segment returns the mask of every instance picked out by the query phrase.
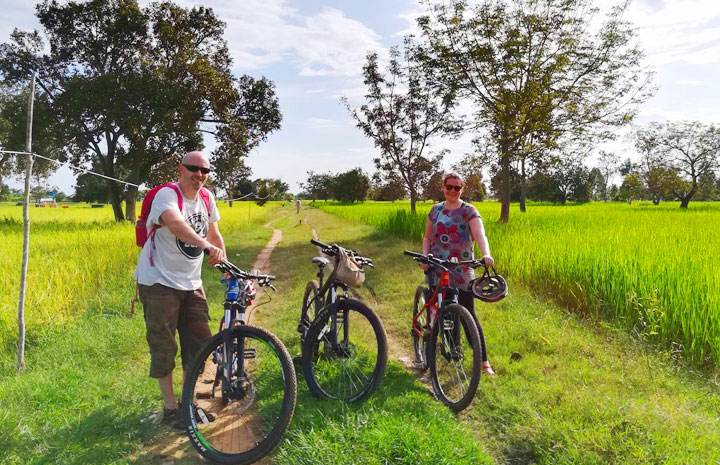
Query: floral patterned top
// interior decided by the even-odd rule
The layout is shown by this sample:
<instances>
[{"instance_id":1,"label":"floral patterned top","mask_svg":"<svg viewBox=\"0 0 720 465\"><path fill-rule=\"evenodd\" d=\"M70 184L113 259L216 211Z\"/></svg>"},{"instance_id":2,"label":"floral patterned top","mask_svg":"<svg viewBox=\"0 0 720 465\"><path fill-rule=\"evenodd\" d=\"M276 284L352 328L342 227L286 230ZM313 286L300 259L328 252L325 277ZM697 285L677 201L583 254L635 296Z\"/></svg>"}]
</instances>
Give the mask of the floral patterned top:
<instances>
[{"instance_id":1,"label":"floral patterned top","mask_svg":"<svg viewBox=\"0 0 720 465\"><path fill-rule=\"evenodd\" d=\"M474 218L480 218L480 214L474 206L463 201L461 206L452 210L445 208L445 201L433 206L427 216L433 225L433 235L430 242L430 253L437 258L444 259L455 257L460 261L474 259L474 247L469 225L470 220ZM450 269L450 281L452 286L456 286L462 289L467 289L467 285L474 277L474 270L465 265ZM441 270L435 270L435 284L440 277Z\"/></svg>"}]
</instances>

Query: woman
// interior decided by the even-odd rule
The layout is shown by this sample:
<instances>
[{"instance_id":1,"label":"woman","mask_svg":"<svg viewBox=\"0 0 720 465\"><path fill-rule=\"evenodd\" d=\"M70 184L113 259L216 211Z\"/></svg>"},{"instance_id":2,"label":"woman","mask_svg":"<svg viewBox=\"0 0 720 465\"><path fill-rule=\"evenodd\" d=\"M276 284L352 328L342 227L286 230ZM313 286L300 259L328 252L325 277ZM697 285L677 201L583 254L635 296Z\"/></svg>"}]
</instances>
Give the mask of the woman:
<instances>
[{"instance_id":1,"label":"woman","mask_svg":"<svg viewBox=\"0 0 720 465\"><path fill-rule=\"evenodd\" d=\"M443 180L443 191L446 201L433 206L429 213L422 248L423 254L432 253L436 258L445 259L455 257L460 261L474 259L473 239L478 243L483 258L488 266L493 265L494 261L490 254L489 246L480 215L474 206L461 200L464 184L463 180L456 174L447 174ZM474 297L467 284L474 278L474 270L466 265L450 269L450 281L452 286L458 287L459 293L458 302L469 311L480 328L474 308ZM487 358L484 339L482 339L484 359L482 365L483 373L490 376L496 376ZM440 271L432 270L437 274L435 283L440 276ZM427 272L428 264L421 264L422 268Z\"/></svg>"}]
</instances>

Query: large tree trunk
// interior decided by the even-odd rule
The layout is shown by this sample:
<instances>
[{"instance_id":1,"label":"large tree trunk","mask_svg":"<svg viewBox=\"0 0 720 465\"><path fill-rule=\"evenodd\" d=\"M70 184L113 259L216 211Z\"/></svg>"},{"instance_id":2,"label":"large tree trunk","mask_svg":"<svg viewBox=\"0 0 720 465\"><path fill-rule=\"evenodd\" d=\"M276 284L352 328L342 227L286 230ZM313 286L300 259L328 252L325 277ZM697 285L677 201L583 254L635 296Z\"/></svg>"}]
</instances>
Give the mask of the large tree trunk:
<instances>
[{"instance_id":1,"label":"large tree trunk","mask_svg":"<svg viewBox=\"0 0 720 465\"><path fill-rule=\"evenodd\" d=\"M521 177L520 208L520 212L526 212L526 200L527 188L526 184L525 161L524 157L521 161Z\"/></svg>"},{"instance_id":2,"label":"large tree trunk","mask_svg":"<svg viewBox=\"0 0 720 465\"><path fill-rule=\"evenodd\" d=\"M510 179L511 169L511 162L509 150L510 148L510 142L507 138L505 133L500 140L500 151L501 183L500 190L501 212L499 222L506 223L509 221L509 217L511 193Z\"/></svg>"},{"instance_id":3,"label":"large tree trunk","mask_svg":"<svg viewBox=\"0 0 720 465\"><path fill-rule=\"evenodd\" d=\"M137 187L133 186L129 186L126 194L125 217L129 222L134 223L136 219L136 207L137 191Z\"/></svg>"},{"instance_id":4,"label":"large tree trunk","mask_svg":"<svg viewBox=\"0 0 720 465\"><path fill-rule=\"evenodd\" d=\"M410 189L410 195L411 209L411 213L415 213L416 212L416 208L417 194L414 189Z\"/></svg>"},{"instance_id":5,"label":"large tree trunk","mask_svg":"<svg viewBox=\"0 0 720 465\"><path fill-rule=\"evenodd\" d=\"M686 196L682 198L681 197L681 201L680 208L688 208L689 203L691 199L691 196Z\"/></svg>"},{"instance_id":6,"label":"large tree trunk","mask_svg":"<svg viewBox=\"0 0 720 465\"><path fill-rule=\"evenodd\" d=\"M510 202L510 161L507 152L507 147L501 147L502 153L500 162L501 170L501 187L500 191L501 213L499 221L506 224L509 220Z\"/></svg>"},{"instance_id":7,"label":"large tree trunk","mask_svg":"<svg viewBox=\"0 0 720 465\"><path fill-rule=\"evenodd\" d=\"M123 214L121 193L117 183L109 180L110 192L110 198L116 222L120 222L124 221L124 214Z\"/></svg>"}]
</instances>

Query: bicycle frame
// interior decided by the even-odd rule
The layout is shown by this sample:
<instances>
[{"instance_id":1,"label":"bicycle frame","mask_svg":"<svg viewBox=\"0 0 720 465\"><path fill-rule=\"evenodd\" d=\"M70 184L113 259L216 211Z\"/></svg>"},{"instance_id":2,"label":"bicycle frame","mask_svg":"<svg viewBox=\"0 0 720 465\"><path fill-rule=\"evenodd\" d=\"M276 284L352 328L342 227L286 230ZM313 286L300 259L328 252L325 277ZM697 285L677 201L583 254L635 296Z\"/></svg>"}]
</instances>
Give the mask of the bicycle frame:
<instances>
[{"instance_id":1,"label":"bicycle frame","mask_svg":"<svg viewBox=\"0 0 720 465\"><path fill-rule=\"evenodd\" d=\"M434 330L437 319L440 309L447 305L447 302L453 303L457 303L458 297L458 293L456 289L450 286L449 272L446 270L441 273L440 281L434 288L434 292L429 301L425 303L421 312L418 312L413 319L413 331L417 336L422 338L424 334L418 327L418 319L427 308L429 315L428 322L428 328L430 331ZM432 286L432 279L430 285Z\"/></svg>"},{"instance_id":2,"label":"bicycle frame","mask_svg":"<svg viewBox=\"0 0 720 465\"><path fill-rule=\"evenodd\" d=\"M236 324L245 325L244 317L247 306L251 304L252 300L249 294L252 292L252 284L250 280L240 281L234 278L226 279L222 279L221 282L226 282L228 287L226 294L226 298L223 304L224 308L224 313L223 320L225 331L223 341L222 374L222 391L225 393L232 392L231 379L232 362L231 358L233 341L230 329ZM253 358L251 354L246 354L244 339L239 339L237 354L243 354L243 357L238 357L237 376L240 380L245 378L245 358ZM234 286L239 289L242 284L243 288L236 293L230 291Z\"/></svg>"},{"instance_id":3,"label":"bicycle frame","mask_svg":"<svg viewBox=\"0 0 720 465\"><path fill-rule=\"evenodd\" d=\"M319 267L317 276L319 280L320 289L317 296L313 297L311 303L315 303L316 300L324 301L324 306L330 305L336 302L339 297L347 298L347 285L335 279L335 270L334 268L327 280L323 283L324 274L323 267ZM342 317L343 329L343 339L347 340L349 333L349 320L345 317L344 312L340 311L330 316L330 343L334 351L338 351L338 340L337 336L338 316ZM338 296L335 288L340 287L344 290L344 296Z\"/></svg>"}]
</instances>

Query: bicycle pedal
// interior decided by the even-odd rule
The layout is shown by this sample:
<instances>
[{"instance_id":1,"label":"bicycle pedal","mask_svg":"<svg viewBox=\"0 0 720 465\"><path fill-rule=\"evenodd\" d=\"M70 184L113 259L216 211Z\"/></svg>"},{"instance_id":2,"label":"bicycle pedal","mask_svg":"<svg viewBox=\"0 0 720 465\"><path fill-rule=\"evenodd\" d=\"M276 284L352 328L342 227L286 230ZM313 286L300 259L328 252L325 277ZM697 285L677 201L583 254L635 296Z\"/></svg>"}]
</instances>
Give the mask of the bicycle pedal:
<instances>
[{"instance_id":1,"label":"bicycle pedal","mask_svg":"<svg viewBox=\"0 0 720 465\"><path fill-rule=\"evenodd\" d=\"M244 358L247 359L252 359L256 358L257 352L255 348L246 348L244 351Z\"/></svg>"},{"instance_id":2,"label":"bicycle pedal","mask_svg":"<svg viewBox=\"0 0 720 465\"><path fill-rule=\"evenodd\" d=\"M196 393L196 398L199 399L210 399L214 397L213 393L211 392L200 392Z\"/></svg>"}]
</instances>

